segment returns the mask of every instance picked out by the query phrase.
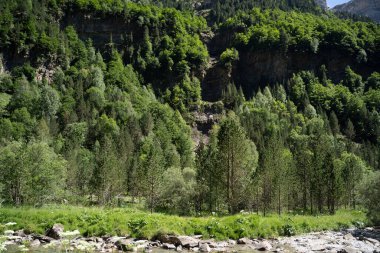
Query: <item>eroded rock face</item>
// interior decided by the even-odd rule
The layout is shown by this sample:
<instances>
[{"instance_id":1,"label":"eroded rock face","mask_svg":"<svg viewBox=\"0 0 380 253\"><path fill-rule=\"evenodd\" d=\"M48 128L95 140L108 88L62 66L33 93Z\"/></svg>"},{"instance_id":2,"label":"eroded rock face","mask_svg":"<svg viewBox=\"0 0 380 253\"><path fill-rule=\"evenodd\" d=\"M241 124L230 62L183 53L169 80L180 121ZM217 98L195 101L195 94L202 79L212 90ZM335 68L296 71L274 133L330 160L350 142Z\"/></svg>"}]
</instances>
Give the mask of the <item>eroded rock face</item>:
<instances>
[{"instance_id":1,"label":"eroded rock face","mask_svg":"<svg viewBox=\"0 0 380 253\"><path fill-rule=\"evenodd\" d=\"M326 0L315 0L315 3L323 9L326 10L327 8L327 4Z\"/></svg>"},{"instance_id":2,"label":"eroded rock face","mask_svg":"<svg viewBox=\"0 0 380 253\"><path fill-rule=\"evenodd\" d=\"M352 0L347 3L340 5L337 6L333 8L334 11L345 12L363 16L366 16L372 19L378 23L380 23L380 1L378 0Z\"/></svg>"}]
</instances>

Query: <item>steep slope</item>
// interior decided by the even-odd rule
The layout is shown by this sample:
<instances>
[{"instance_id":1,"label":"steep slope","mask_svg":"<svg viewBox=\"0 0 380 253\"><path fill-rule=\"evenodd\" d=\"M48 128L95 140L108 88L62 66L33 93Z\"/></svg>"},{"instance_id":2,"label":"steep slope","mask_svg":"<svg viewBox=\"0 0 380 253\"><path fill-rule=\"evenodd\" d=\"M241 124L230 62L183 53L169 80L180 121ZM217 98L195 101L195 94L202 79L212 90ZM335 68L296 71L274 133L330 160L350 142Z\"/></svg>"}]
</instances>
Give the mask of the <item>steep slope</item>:
<instances>
[{"instance_id":1,"label":"steep slope","mask_svg":"<svg viewBox=\"0 0 380 253\"><path fill-rule=\"evenodd\" d=\"M315 0L315 3L321 7L322 9L326 10L327 8L327 1L325 0Z\"/></svg>"},{"instance_id":2,"label":"steep slope","mask_svg":"<svg viewBox=\"0 0 380 253\"><path fill-rule=\"evenodd\" d=\"M286 12L278 10L266 10L254 9L253 11L238 15L223 24L213 38L211 47L215 58L229 48L236 48L239 52L239 58L231 63L231 66L227 67L221 62L210 68L202 84L203 98L210 101L215 101L219 100L223 90L227 87L228 83L234 83L242 87L246 95L250 96L259 87L264 88L267 84L285 83L296 72L305 70L319 73L319 69L323 64L327 69L329 78L338 83L345 75L345 67L350 66L357 72L366 77L380 68L378 60L380 53L379 46L380 38L378 26L371 23L354 23L331 16L322 17L318 15L308 14L297 12ZM283 20L287 20L292 26L287 25Z\"/></svg>"},{"instance_id":3,"label":"steep slope","mask_svg":"<svg viewBox=\"0 0 380 253\"><path fill-rule=\"evenodd\" d=\"M339 5L333 8L334 11L339 12L346 12L354 14L368 17L379 23L380 23L380 1L376 0L351 0L351 1L345 4Z\"/></svg>"}]
</instances>

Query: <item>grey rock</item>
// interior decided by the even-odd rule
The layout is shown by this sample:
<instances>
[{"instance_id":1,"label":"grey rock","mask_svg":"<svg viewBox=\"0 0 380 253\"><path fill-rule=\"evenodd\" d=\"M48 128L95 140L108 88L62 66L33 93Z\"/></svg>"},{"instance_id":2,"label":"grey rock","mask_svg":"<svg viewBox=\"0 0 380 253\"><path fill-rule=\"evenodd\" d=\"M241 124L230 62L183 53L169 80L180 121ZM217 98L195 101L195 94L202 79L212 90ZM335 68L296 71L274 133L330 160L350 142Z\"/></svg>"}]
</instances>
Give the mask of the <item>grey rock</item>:
<instances>
[{"instance_id":1,"label":"grey rock","mask_svg":"<svg viewBox=\"0 0 380 253\"><path fill-rule=\"evenodd\" d=\"M361 251L355 248L351 247L346 247L337 252L340 253L360 253Z\"/></svg>"},{"instance_id":2,"label":"grey rock","mask_svg":"<svg viewBox=\"0 0 380 253\"><path fill-rule=\"evenodd\" d=\"M185 248L192 248L198 246L200 240L189 236L175 236L163 235L158 238L162 243L172 244L177 246L180 245Z\"/></svg>"},{"instance_id":3,"label":"grey rock","mask_svg":"<svg viewBox=\"0 0 380 253\"><path fill-rule=\"evenodd\" d=\"M198 246L199 242L199 239L196 239L192 237L186 236L178 236L177 238L179 242L180 245L185 248L192 248Z\"/></svg>"},{"instance_id":4,"label":"grey rock","mask_svg":"<svg viewBox=\"0 0 380 253\"><path fill-rule=\"evenodd\" d=\"M327 248L323 245L319 244L314 244L316 245L312 245L311 248L312 251L323 251Z\"/></svg>"},{"instance_id":5,"label":"grey rock","mask_svg":"<svg viewBox=\"0 0 380 253\"><path fill-rule=\"evenodd\" d=\"M183 250L181 245L179 245L176 249L177 252L181 252Z\"/></svg>"},{"instance_id":6,"label":"grey rock","mask_svg":"<svg viewBox=\"0 0 380 253\"><path fill-rule=\"evenodd\" d=\"M243 245L252 244L252 240L251 240L248 238L241 238L237 240L237 244L239 244Z\"/></svg>"},{"instance_id":7,"label":"grey rock","mask_svg":"<svg viewBox=\"0 0 380 253\"><path fill-rule=\"evenodd\" d=\"M333 8L334 11L343 12L347 12L368 17L379 23L380 23L380 2L376 0L352 0L344 4L338 5Z\"/></svg>"},{"instance_id":8,"label":"grey rock","mask_svg":"<svg viewBox=\"0 0 380 253\"><path fill-rule=\"evenodd\" d=\"M61 233L64 232L64 226L61 224L54 224L53 227L47 230L45 235L57 240L61 239Z\"/></svg>"},{"instance_id":9,"label":"grey rock","mask_svg":"<svg viewBox=\"0 0 380 253\"><path fill-rule=\"evenodd\" d=\"M176 250L176 246L173 244L167 243L163 243L162 246L164 249L172 250Z\"/></svg>"},{"instance_id":10,"label":"grey rock","mask_svg":"<svg viewBox=\"0 0 380 253\"><path fill-rule=\"evenodd\" d=\"M267 241L263 241L255 245L256 250L261 251L268 251L272 249L272 248L271 244Z\"/></svg>"},{"instance_id":11,"label":"grey rock","mask_svg":"<svg viewBox=\"0 0 380 253\"><path fill-rule=\"evenodd\" d=\"M375 245L379 244L379 241L375 239L371 238L365 238L365 241L367 241Z\"/></svg>"},{"instance_id":12,"label":"grey rock","mask_svg":"<svg viewBox=\"0 0 380 253\"><path fill-rule=\"evenodd\" d=\"M38 239L40 242L45 243L49 243L53 241L54 239L48 236L40 235L36 234L32 234L32 238L34 239Z\"/></svg>"},{"instance_id":13,"label":"grey rock","mask_svg":"<svg viewBox=\"0 0 380 253\"><path fill-rule=\"evenodd\" d=\"M15 234L12 235L18 236L25 237L26 235L25 231L23 230L19 230L13 233Z\"/></svg>"},{"instance_id":14,"label":"grey rock","mask_svg":"<svg viewBox=\"0 0 380 253\"><path fill-rule=\"evenodd\" d=\"M149 246L156 247L161 247L162 246L160 242L161 241L156 241L148 243L151 245Z\"/></svg>"},{"instance_id":15,"label":"grey rock","mask_svg":"<svg viewBox=\"0 0 380 253\"><path fill-rule=\"evenodd\" d=\"M346 240L355 240L355 237L350 233L347 234L342 237Z\"/></svg>"},{"instance_id":16,"label":"grey rock","mask_svg":"<svg viewBox=\"0 0 380 253\"><path fill-rule=\"evenodd\" d=\"M230 240L232 239L228 240L228 244L231 245L236 245L237 242L234 240Z\"/></svg>"},{"instance_id":17,"label":"grey rock","mask_svg":"<svg viewBox=\"0 0 380 253\"><path fill-rule=\"evenodd\" d=\"M203 243L199 245L199 248L200 252L211 252L211 249L207 243Z\"/></svg>"},{"instance_id":18,"label":"grey rock","mask_svg":"<svg viewBox=\"0 0 380 253\"><path fill-rule=\"evenodd\" d=\"M32 241L30 245L32 247L37 247L41 245L41 242L37 239L36 239Z\"/></svg>"},{"instance_id":19,"label":"grey rock","mask_svg":"<svg viewBox=\"0 0 380 253\"><path fill-rule=\"evenodd\" d=\"M110 243L114 244L119 241L127 238L125 237L121 237L113 236L115 237L111 237L107 239L107 242Z\"/></svg>"},{"instance_id":20,"label":"grey rock","mask_svg":"<svg viewBox=\"0 0 380 253\"><path fill-rule=\"evenodd\" d=\"M120 239L114 243L118 250L120 250L124 252L130 251L134 251L135 246L132 239Z\"/></svg>"}]
</instances>

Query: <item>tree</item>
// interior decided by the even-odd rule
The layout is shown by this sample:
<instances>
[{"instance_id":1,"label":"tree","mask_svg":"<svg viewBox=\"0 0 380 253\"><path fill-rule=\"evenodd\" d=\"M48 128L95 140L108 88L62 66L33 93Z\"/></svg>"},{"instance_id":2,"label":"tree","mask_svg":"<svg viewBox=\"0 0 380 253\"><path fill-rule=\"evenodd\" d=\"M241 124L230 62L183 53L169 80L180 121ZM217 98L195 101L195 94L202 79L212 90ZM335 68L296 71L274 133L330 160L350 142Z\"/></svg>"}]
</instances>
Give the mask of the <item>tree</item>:
<instances>
[{"instance_id":1,"label":"tree","mask_svg":"<svg viewBox=\"0 0 380 253\"><path fill-rule=\"evenodd\" d=\"M338 134L340 134L340 128L338 119L334 111L333 110L330 114L329 120L330 126L330 128L334 136Z\"/></svg>"},{"instance_id":2,"label":"tree","mask_svg":"<svg viewBox=\"0 0 380 253\"><path fill-rule=\"evenodd\" d=\"M145 139L142 145L140 152L140 169L139 173L140 181L143 193L146 198L147 207L148 207L152 213L156 207L158 203L158 199L160 188L160 186L162 183L163 174L165 169L163 165L164 162L162 150L160 143L156 136L152 133Z\"/></svg>"},{"instance_id":3,"label":"tree","mask_svg":"<svg viewBox=\"0 0 380 253\"><path fill-rule=\"evenodd\" d=\"M349 88L351 92L358 92L358 93L362 92L364 88L364 84L362 80L362 77L354 72L348 65L345 70L345 76L343 80L343 85Z\"/></svg>"},{"instance_id":4,"label":"tree","mask_svg":"<svg viewBox=\"0 0 380 253\"><path fill-rule=\"evenodd\" d=\"M380 202L378 201L380 198L380 172L376 171L378 172L373 173L369 173L369 174L363 184L362 197L364 199L364 203L368 210L367 216L368 216L371 222L375 225L379 225L380 223Z\"/></svg>"},{"instance_id":5,"label":"tree","mask_svg":"<svg viewBox=\"0 0 380 253\"><path fill-rule=\"evenodd\" d=\"M60 98L60 96L57 90L56 90L52 87L48 85L45 85L42 90L41 95L41 104L42 110L47 118L50 120L54 119L61 105Z\"/></svg>"},{"instance_id":6,"label":"tree","mask_svg":"<svg viewBox=\"0 0 380 253\"><path fill-rule=\"evenodd\" d=\"M356 208L359 182L362 180L363 176L367 169L365 163L357 156L355 154L344 152L339 159L336 160L336 167L341 171L344 187L344 193L345 195L344 202L347 207L347 203L351 207Z\"/></svg>"},{"instance_id":7,"label":"tree","mask_svg":"<svg viewBox=\"0 0 380 253\"><path fill-rule=\"evenodd\" d=\"M1 175L0 179L4 186L3 192L5 196L6 201L13 204L41 204L56 201L62 199L66 174L66 162L61 156L56 154L53 149L43 142L32 142L27 144L19 142L13 142L1 148L0 167Z\"/></svg>"},{"instance_id":8,"label":"tree","mask_svg":"<svg viewBox=\"0 0 380 253\"><path fill-rule=\"evenodd\" d=\"M196 189L196 179L195 181L196 173L194 169L188 168L181 169L177 167L171 167L163 173L163 181L159 192L158 201L158 207L168 212L172 212L177 214L186 215L190 214L194 209L194 200Z\"/></svg>"},{"instance_id":9,"label":"tree","mask_svg":"<svg viewBox=\"0 0 380 253\"><path fill-rule=\"evenodd\" d=\"M251 179L257 166L258 156L255 145L253 142L247 139L245 131L241 126L237 116L233 113L231 113L220 123L220 129L218 133L218 153L219 165L223 171L223 180L225 180L226 186L226 201L229 213L234 213L238 212L240 208L246 207L245 202L247 199L251 184Z\"/></svg>"},{"instance_id":10,"label":"tree","mask_svg":"<svg viewBox=\"0 0 380 253\"><path fill-rule=\"evenodd\" d=\"M95 165L92 179L91 180L92 192L97 194L98 200L100 204L107 204L111 202L118 194L122 194L124 191L124 184L126 176L119 158L116 151L116 147L115 143L110 136L105 136L101 142L96 141L95 146Z\"/></svg>"}]
</instances>

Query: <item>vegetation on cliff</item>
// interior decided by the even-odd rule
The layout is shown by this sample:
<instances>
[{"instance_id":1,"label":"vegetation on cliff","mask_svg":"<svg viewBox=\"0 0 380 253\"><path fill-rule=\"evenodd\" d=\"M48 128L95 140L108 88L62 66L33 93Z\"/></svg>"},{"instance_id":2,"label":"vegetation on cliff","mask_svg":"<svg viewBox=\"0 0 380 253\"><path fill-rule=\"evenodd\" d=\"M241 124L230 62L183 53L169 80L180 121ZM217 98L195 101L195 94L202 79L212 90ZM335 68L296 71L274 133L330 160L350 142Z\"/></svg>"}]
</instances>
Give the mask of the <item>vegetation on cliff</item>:
<instances>
[{"instance_id":1,"label":"vegetation on cliff","mask_svg":"<svg viewBox=\"0 0 380 253\"><path fill-rule=\"evenodd\" d=\"M242 210L261 212L265 214L290 212L315 214L334 213L341 207L357 208L361 204L369 207L371 220L378 222L373 196L378 194L378 183L368 184L380 168L380 70L376 62L380 46L380 28L377 24L341 20L329 13L319 15L295 11L251 9L232 18L223 17L214 29L218 34L214 39L229 40L216 50L208 45L214 58L210 60L205 41L212 41L212 32L205 19L190 12L119 0L100 1L94 0L29 1L0 1L0 51L3 55L0 64L0 203L15 205L39 205L64 202L85 205L124 205L128 202L144 204L147 210L184 215L211 213L236 213ZM209 105L201 97L201 83L207 69L217 62L232 80L237 63L249 52L280 50L283 55L293 52L343 51L355 59L355 66L344 66L340 81L330 81L328 68L322 64L317 71L293 71L290 79L276 85L256 84L253 95L245 93L232 82L225 88L220 103ZM95 47L91 38L83 41L68 17L72 12L91 20L115 18L127 27L121 45L115 44L113 34L105 47ZM220 120L214 120L213 115L207 115L214 125L208 135L198 138L199 145L195 145L196 123L192 111L202 112L208 106L219 106ZM237 236L234 230L219 237ZM219 59L215 51L222 51Z\"/></svg>"}]
</instances>

